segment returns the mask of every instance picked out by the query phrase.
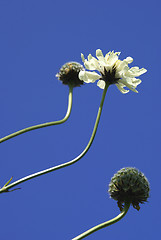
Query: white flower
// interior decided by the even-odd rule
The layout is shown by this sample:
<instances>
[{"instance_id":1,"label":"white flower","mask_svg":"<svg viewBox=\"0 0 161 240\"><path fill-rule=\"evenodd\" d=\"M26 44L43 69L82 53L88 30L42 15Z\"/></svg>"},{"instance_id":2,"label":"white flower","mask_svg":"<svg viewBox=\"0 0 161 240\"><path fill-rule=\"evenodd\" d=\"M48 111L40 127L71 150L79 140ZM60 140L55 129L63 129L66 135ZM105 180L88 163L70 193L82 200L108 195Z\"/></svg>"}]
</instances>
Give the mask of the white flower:
<instances>
[{"instance_id":1,"label":"white flower","mask_svg":"<svg viewBox=\"0 0 161 240\"><path fill-rule=\"evenodd\" d=\"M79 76L80 80L82 80L87 83L92 83L98 80L97 84L100 88L104 89L106 81L109 85L111 84L115 84L120 91L124 94L130 91L123 88L126 87L137 93L138 92L136 89L137 85L141 83L141 80L136 78L146 72L147 70L144 68L139 69L139 67L135 67L129 68L128 64L129 64L134 60L130 57L128 57L122 61L118 59L120 52L108 52L104 58L102 51L99 49L96 50L96 55L97 59L90 54L88 56L88 60L84 58L84 56L82 53L81 56L82 60L86 69L91 70L91 71L80 71ZM93 72L94 71L92 70L97 70L100 74Z\"/></svg>"}]
</instances>

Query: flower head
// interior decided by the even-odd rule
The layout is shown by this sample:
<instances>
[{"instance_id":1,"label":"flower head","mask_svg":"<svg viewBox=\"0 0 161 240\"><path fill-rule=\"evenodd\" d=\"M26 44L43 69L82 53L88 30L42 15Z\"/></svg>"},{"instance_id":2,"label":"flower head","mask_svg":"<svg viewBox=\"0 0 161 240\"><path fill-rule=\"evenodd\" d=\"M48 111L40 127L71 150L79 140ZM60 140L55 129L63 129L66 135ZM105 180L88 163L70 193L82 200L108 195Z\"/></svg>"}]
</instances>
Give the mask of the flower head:
<instances>
[{"instance_id":1,"label":"flower head","mask_svg":"<svg viewBox=\"0 0 161 240\"><path fill-rule=\"evenodd\" d=\"M109 190L108 190L110 197L117 201L117 202L121 212L122 211L123 205L126 201L128 201L132 204L135 209L139 210L140 208L139 203L143 203L146 202L149 196L150 187L147 179L142 172L141 172L135 168L129 167L125 168L123 168L120 170L113 176L109 185Z\"/></svg>"},{"instance_id":2,"label":"flower head","mask_svg":"<svg viewBox=\"0 0 161 240\"><path fill-rule=\"evenodd\" d=\"M65 64L61 67L60 72L56 74L56 78L57 76L59 80L63 82L62 83L66 85L70 85L74 87L82 85L84 83L83 81L79 79L78 75L81 70L84 70L83 66L80 64L76 62L69 62Z\"/></svg>"},{"instance_id":3,"label":"flower head","mask_svg":"<svg viewBox=\"0 0 161 240\"><path fill-rule=\"evenodd\" d=\"M87 83L92 83L96 81L97 80L99 80L97 84L100 88L104 89L106 83L111 84L115 84L121 92L125 94L126 93L130 91L123 88L126 87L130 89L135 92L139 92L136 89L137 85L141 83L141 80L136 78L146 72L147 70L144 68L139 69L139 67L135 67L129 68L128 65L134 60L130 57L128 57L122 61L118 59L120 52L109 52L104 56L101 50L97 48L96 53L96 55L97 59L90 54L88 56L88 60L84 58L84 56L82 53L81 56L82 60L86 69L93 71L81 71L80 70L79 76L80 80L82 80ZM95 70L99 71L100 74L93 72L94 69Z\"/></svg>"}]
</instances>

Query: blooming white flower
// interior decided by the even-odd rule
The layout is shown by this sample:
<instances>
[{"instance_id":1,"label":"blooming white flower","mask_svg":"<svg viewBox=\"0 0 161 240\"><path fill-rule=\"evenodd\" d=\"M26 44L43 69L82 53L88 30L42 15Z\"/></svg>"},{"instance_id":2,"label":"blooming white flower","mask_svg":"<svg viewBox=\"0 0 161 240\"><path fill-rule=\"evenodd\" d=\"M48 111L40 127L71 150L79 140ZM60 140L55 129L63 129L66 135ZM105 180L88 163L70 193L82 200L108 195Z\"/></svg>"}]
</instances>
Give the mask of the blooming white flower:
<instances>
[{"instance_id":1,"label":"blooming white flower","mask_svg":"<svg viewBox=\"0 0 161 240\"><path fill-rule=\"evenodd\" d=\"M138 92L136 89L137 85L141 83L141 80L136 78L146 72L147 70L144 68L139 69L139 67L135 67L129 68L128 64L130 64L133 60L133 58L129 57L128 57L122 61L118 59L120 52L109 52L104 56L101 50L97 49L96 51L96 55L97 59L90 54L88 56L88 60L84 58L84 54L81 54L82 61L84 62L84 66L89 70L93 71L86 71L84 70L79 72L79 76L80 80L82 80L87 83L92 83L98 80L99 80L96 85L103 89L104 89L106 81L109 85L111 84L115 84L120 91L124 94L130 91L123 88L126 87L137 93ZM96 73L92 70L98 70L100 74Z\"/></svg>"}]
</instances>

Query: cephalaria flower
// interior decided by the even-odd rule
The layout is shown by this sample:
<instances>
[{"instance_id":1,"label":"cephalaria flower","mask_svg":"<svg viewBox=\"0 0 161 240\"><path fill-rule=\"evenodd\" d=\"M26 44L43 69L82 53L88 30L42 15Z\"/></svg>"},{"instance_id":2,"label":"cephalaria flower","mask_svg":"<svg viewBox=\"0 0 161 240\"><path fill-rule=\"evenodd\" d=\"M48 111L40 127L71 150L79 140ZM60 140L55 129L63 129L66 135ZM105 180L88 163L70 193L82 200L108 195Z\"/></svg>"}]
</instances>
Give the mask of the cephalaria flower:
<instances>
[{"instance_id":1,"label":"cephalaria flower","mask_svg":"<svg viewBox=\"0 0 161 240\"><path fill-rule=\"evenodd\" d=\"M124 88L126 87L133 91L137 93L138 92L136 89L137 85L141 83L141 80L135 77L138 77L144 73L148 71L144 68L139 69L139 67L135 67L129 68L128 64L129 64L133 61L133 57L128 57L122 61L118 59L120 52L109 52L104 56L101 50L97 48L96 53L96 55L97 59L90 54L88 56L88 60L84 58L84 56L82 53L81 56L82 60L84 63L85 68L93 71L87 71L83 70L79 72L79 79L87 83L92 83L98 80L97 85L99 88L104 89L106 83L110 85L115 84L120 91L124 94L128 92L130 91ZM97 70L99 73L94 72L93 70Z\"/></svg>"}]
</instances>

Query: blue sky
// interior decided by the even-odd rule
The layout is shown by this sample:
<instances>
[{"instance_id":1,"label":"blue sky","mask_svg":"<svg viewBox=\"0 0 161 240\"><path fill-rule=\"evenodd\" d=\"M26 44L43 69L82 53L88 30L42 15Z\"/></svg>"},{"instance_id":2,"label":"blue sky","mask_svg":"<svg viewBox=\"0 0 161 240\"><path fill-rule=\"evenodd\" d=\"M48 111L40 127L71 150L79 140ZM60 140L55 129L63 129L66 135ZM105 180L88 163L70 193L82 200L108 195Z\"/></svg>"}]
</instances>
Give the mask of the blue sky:
<instances>
[{"instance_id":1,"label":"blue sky","mask_svg":"<svg viewBox=\"0 0 161 240\"><path fill-rule=\"evenodd\" d=\"M161 233L160 226L161 216L160 198L161 152L160 148L161 138L161 111L160 54L161 49L160 10L161 4L159 0L149 1L109 1L105 0L95 1L89 0L85 1L19 0L0 0L0 104L1 108L0 129L0 136L3 137L15 131L36 124L61 119L65 114L67 106L68 92L68 87L63 85L56 79L55 75L64 63L70 61L77 61L81 63L80 52L86 56L90 53L95 56L95 50L101 48L104 54L112 50L121 52L120 59L130 56L135 60L130 66L136 66L147 68L147 73L141 76L142 82L138 87L139 94L131 92L125 95L121 94L115 86L110 86L107 93L97 134L92 146L87 154L77 163L71 166L21 184L21 189L10 193L0 194L1 212L0 222L1 230L1 239L6 240L11 239L15 240L42 239L68 240L96 225L116 216L119 212L116 202L109 198L107 191L110 180L114 173L123 167L131 166L137 168L143 172L149 180L151 188L149 202L141 206L139 213L131 207L125 218L118 223L105 229L99 231L88 237L89 240L120 239L128 240L157 238ZM72 113L68 121L64 124L33 131L14 138L1 144L0 179L0 185L3 186L12 175L15 180L37 171L63 163L72 159L82 152L88 141L93 128L102 93L96 84L85 84L84 86L74 89Z\"/></svg>"}]
</instances>

